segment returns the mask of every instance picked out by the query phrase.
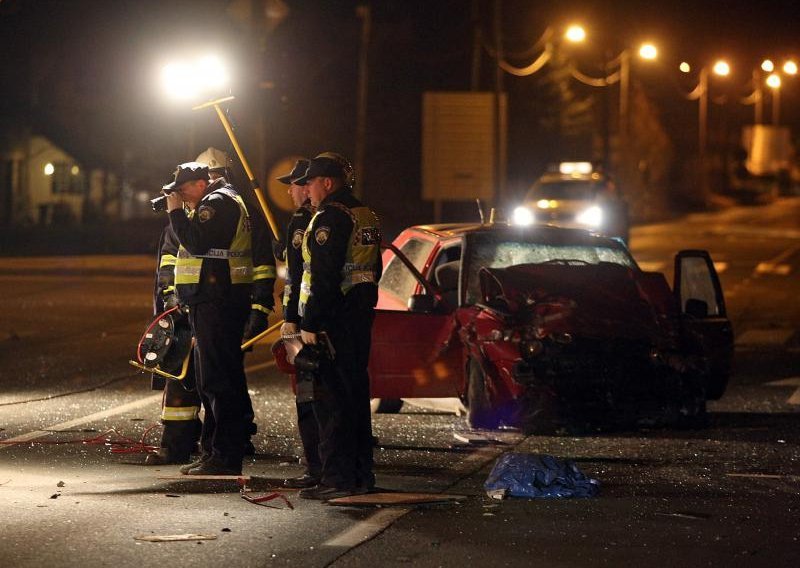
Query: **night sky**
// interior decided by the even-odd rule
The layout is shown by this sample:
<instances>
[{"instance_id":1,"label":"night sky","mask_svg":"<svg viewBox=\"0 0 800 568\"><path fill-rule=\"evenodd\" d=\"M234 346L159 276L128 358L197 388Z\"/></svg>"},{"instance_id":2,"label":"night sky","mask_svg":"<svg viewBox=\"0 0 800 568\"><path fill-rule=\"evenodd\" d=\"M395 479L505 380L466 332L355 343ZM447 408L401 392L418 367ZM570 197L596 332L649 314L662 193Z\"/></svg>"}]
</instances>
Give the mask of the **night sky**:
<instances>
[{"instance_id":1,"label":"night sky","mask_svg":"<svg viewBox=\"0 0 800 568\"><path fill-rule=\"evenodd\" d=\"M285 1L290 14L260 42L256 33L226 15L227 1L216 0L0 0L0 87L0 144L25 124L53 139L84 163L123 168L129 178L144 186L165 179L174 166L211 144L230 149L214 112L196 113L166 102L158 89L158 69L174 53L201 49L219 52L235 63L233 90L238 98L229 108L251 162L265 168L279 158L291 154L312 155L329 148L353 156L356 116L357 59L360 28L353 1ZM736 69L727 86L734 99L747 93L751 69L767 55L776 59L799 54L794 2L593 2L504 0L504 32L507 51L524 50L548 26L579 19L593 37L576 55L582 69L592 74L601 52L614 53L645 38L658 43L662 57L656 67L637 71L637 79L656 104L680 147L681 136L694 141L696 106L679 98L677 63L683 59L699 64L724 55ZM405 202L419 197L421 96L425 90L469 90L472 46L471 4L469 0L376 0L371 2L373 22L371 42L366 187ZM533 181L547 163L566 151L556 135L540 125L548 110L540 98L541 78L504 76L510 97L509 184ZM785 122L796 123L799 85L786 84L782 104ZM481 88L491 91L494 77L492 63L483 53ZM483 31L491 38L492 2L479 1ZM743 121L752 116L752 107L730 109L731 121ZM259 143L255 124L260 112L266 117L263 144Z\"/></svg>"}]
</instances>

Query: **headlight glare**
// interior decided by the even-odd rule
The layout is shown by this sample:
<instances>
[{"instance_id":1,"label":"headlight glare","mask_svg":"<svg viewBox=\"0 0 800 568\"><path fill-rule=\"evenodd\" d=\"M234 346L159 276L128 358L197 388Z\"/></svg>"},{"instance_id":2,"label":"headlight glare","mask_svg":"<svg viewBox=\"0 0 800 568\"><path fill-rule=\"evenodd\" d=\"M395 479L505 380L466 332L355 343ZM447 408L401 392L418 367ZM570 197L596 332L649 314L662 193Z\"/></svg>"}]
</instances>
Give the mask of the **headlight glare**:
<instances>
[{"instance_id":1,"label":"headlight glare","mask_svg":"<svg viewBox=\"0 0 800 568\"><path fill-rule=\"evenodd\" d=\"M533 212L528 208L524 206L519 206L514 209L512 216L512 220L513 224L517 225L526 226L530 225L534 222L535 218Z\"/></svg>"},{"instance_id":2,"label":"headlight glare","mask_svg":"<svg viewBox=\"0 0 800 568\"><path fill-rule=\"evenodd\" d=\"M581 224L589 227L596 228L601 226L603 221L603 210L598 206L592 206L577 215L576 221Z\"/></svg>"}]
</instances>

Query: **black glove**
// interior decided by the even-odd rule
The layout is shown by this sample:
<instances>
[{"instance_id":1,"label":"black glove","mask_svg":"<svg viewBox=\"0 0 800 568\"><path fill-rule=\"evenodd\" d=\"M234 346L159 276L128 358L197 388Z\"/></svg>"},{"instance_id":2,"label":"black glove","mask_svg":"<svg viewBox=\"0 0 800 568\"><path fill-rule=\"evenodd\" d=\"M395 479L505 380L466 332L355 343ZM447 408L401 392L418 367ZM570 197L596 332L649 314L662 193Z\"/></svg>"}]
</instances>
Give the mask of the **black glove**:
<instances>
[{"instance_id":1,"label":"black glove","mask_svg":"<svg viewBox=\"0 0 800 568\"><path fill-rule=\"evenodd\" d=\"M274 257L282 262L286 262L286 243L281 240L276 240L272 239L272 248Z\"/></svg>"},{"instance_id":2,"label":"black glove","mask_svg":"<svg viewBox=\"0 0 800 568\"><path fill-rule=\"evenodd\" d=\"M171 309L175 307L179 306L179 302L176 293L170 293L164 297L164 311Z\"/></svg>"},{"instance_id":3,"label":"black glove","mask_svg":"<svg viewBox=\"0 0 800 568\"><path fill-rule=\"evenodd\" d=\"M256 336L264 331L268 328L268 315L262 311L254 309L252 309L245 327L243 338L244 342Z\"/></svg>"}]
</instances>

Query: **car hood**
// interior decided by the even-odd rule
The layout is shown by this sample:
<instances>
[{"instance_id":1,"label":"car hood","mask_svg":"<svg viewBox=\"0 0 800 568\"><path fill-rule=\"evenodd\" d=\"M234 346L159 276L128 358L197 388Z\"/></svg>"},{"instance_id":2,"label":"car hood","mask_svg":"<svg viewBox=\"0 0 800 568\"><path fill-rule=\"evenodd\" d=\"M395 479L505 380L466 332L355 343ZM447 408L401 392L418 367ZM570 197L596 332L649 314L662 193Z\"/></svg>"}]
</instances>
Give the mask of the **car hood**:
<instances>
[{"instance_id":1,"label":"car hood","mask_svg":"<svg viewBox=\"0 0 800 568\"><path fill-rule=\"evenodd\" d=\"M593 265L529 264L500 269L482 269L481 274L481 288L484 304L514 313L540 330L539 334L564 333L588 337L654 339L661 334L655 310L641 294L633 270L614 263L601 263Z\"/></svg>"}]
</instances>

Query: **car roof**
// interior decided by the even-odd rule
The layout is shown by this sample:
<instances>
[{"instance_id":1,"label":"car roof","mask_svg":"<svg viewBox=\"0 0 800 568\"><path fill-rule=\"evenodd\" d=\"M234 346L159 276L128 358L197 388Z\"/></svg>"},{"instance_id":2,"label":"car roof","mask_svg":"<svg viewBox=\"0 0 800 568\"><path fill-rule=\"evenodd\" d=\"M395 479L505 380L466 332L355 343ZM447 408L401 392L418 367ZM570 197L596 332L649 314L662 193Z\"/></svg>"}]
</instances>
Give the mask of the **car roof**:
<instances>
[{"instance_id":1,"label":"car roof","mask_svg":"<svg viewBox=\"0 0 800 568\"><path fill-rule=\"evenodd\" d=\"M535 225L528 227L524 227L502 223L487 224L473 223L453 223L449 224L442 224L420 225L409 227L411 229L428 233L440 239L459 237L470 233L493 232L509 232L518 233L522 231L535 232L542 236L543 240L570 242L582 244L590 243L617 248L626 248L618 240L602 236L583 229L568 228L545 225Z\"/></svg>"}]
</instances>

